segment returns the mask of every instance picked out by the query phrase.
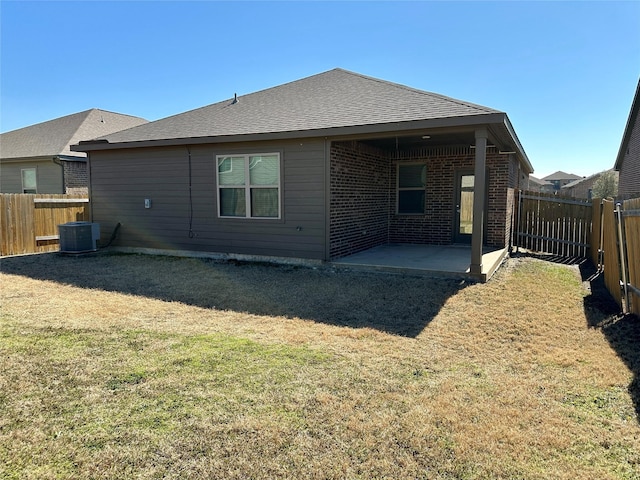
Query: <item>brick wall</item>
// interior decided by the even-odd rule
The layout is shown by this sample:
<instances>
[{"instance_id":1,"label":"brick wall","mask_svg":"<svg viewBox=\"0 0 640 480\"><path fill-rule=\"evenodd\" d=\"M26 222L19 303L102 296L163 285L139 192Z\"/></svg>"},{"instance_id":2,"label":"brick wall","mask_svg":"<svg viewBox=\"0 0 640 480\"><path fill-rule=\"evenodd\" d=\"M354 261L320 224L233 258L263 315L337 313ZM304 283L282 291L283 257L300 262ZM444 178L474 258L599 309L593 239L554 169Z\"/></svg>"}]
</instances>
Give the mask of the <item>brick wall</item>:
<instances>
[{"instance_id":1,"label":"brick wall","mask_svg":"<svg viewBox=\"0 0 640 480\"><path fill-rule=\"evenodd\" d=\"M404 243L445 245L453 243L454 218L456 197L456 177L459 172L466 171L473 174L475 152L467 147L434 148L390 154L355 142L333 144L331 152L331 259L346 255L385 243ZM517 187L522 176L516 160L508 155L501 155L490 147L487 151L487 166L488 182L485 245L501 248L509 245L513 212L513 188ZM425 215L396 215L396 177L398 163L424 162L427 166Z\"/></svg>"},{"instance_id":2,"label":"brick wall","mask_svg":"<svg viewBox=\"0 0 640 480\"><path fill-rule=\"evenodd\" d=\"M390 243L439 244L452 244L452 239L455 203L455 176L458 170L473 169L473 154L467 149L434 149L434 150L410 152L400 152L399 158L392 160L392 201L391 210L393 214L390 219ZM425 215L397 215L396 195L395 191L397 168L398 163L418 162L419 161L427 163L426 180Z\"/></svg>"},{"instance_id":3,"label":"brick wall","mask_svg":"<svg viewBox=\"0 0 640 480\"><path fill-rule=\"evenodd\" d=\"M390 163L381 150L354 142L333 143L331 150L330 181L331 186L330 215L330 229L331 235L330 258L336 258L374 247L388 242L389 190L389 177Z\"/></svg>"},{"instance_id":4,"label":"brick wall","mask_svg":"<svg viewBox=\"0 0 640 480\"><path fill-rule=\"evenodd\" d=\"M62 162L64 169L64 186L66 194L88 194L88 177L87 164L86 162L72 161L64 161Z\"/></svg>"}]
</instances>

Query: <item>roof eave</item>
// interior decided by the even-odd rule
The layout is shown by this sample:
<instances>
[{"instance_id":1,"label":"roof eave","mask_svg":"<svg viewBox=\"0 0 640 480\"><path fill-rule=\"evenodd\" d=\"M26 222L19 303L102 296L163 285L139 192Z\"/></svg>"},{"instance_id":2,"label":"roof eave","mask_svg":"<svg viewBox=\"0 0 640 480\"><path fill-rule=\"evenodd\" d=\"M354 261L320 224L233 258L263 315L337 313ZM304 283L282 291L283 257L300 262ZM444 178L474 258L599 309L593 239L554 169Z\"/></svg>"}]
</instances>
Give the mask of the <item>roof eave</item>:
<instances>
[{"instance_id":1,"label":"roof eave","mask_svg":"<svg viewBox=\"0 0 640 480\"><path fill-rule=\"evenodd\" d=\"M614 167L614 170L619 171L621 167L631 138L631 134L640 110L640 80L639 78L638 83L632 104L629 116L627 121L618 153Z\"/></svg>"},{"instance_id":2,"label":"roof eave","mask_svg":"<svg viewBox=\"0 0 640 480\"><path fill-rule=\"evenodd\" d=\"M279 140L285 140L299 138L328 137L408 131L419 129L484 125L491 124L502 124L506 115L501 112L467 116L451 117L402 122L383 123L366 125L358 125L317 129L230 135L178 138L110 143L106 140L83 141L70 147L72 151L83 152L118 149L202 144L240 142Z\"/></svg>"},{"instance_id":3,"label":"roof eave","mask_svg":"<svg viewBox=\"0 0 640 480\"><path fill-rule=\"evenodd\" d=\"M32 156L24 157L8 157L0 158L0 161L4 163L18 163L35 162L39 162L50 161L60 156L56 154L47 154L45 155Z\"/></svg>"},{"instance_id":4,"label":"roof eave","mask_svg":"<svg viewBox=\"0 0 640 480\"><path fill-rule=\"evenodd\" d=\"M513 127L509 119L504 113L503 124L512 142L516 152L522 164L525 168L527 174L530 174L534 172L534 169Z\"/></svg>"}]
</instances>

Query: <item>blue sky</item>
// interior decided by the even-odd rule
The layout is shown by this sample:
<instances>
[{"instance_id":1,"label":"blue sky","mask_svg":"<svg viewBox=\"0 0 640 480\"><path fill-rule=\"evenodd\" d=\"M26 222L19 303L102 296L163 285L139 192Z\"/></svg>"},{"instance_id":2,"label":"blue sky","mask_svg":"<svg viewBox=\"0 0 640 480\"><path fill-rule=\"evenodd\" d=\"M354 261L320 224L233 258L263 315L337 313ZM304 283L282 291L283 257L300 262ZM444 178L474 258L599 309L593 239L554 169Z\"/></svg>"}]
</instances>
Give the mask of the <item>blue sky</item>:
<instances>
[{"instance_id":1,"label":"blue sky","mask_svg":"<svg viewBox=\"0 0 640 480\"><path fill-rule=\"evenodd\" d=\"M410 1L406 2L242 2L95 1L73 2L3 0L0 4L0 131L4 132L95 107L154 120L230 98L292 81L337 67L506 111L539 177L561 170L585 176L613 167L640 74L640 1L570 2L455 2Z\"/></svg>"}]
</instances>

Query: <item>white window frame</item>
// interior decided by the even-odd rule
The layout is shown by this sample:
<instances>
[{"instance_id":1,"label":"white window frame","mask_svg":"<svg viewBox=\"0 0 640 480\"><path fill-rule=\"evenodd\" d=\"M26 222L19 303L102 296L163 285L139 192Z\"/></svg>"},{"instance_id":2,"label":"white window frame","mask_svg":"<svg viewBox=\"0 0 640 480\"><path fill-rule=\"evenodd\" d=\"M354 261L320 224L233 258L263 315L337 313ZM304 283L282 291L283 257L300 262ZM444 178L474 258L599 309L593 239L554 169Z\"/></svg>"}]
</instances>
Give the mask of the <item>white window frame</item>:
<instances>
[{"instance_id":1,"label":"white window frame","mask_svg":"<svg viewBox=\"0 0 640 480\"><path fill-rule=\"evenodd\" d=\"M424 162L410 162L405 163L398 163L396 170L396 215L426 215L426 177L427 173L426 170L427 164ZM425 167L425 185L422 187L400 187L400 171L401 167L406 166L414 166L419 165ZM419 213L404 212L400 212L400 191L425 191L425 204L423 204L423 211Z\"/></svg>"},{"instance_id":2,"label":"white window frame","mask_svg":"<svg viewBox=\"0 0 640 480\"><path fill-rule=\"evenodd\" d=\"M216 155L215 161L217 204L217 212L218 218L225 219L248 219L271 220L280 220L282 213L282 199L281 195L282 171L281 152L270 152L268 153L232 153L220 155ZM250 173L250 158L260 156L276 156L278 164L278 180L277 185L252 185L250 182L251 178ZM277 187L278 211L278 215L272 217L252 216L251 191L254 189L273 189ZM245 185L220 185L219 166L219 160L230 157L244 157L244 163L245 172L244 176L245 180ZM222 215L220 198L221 189L229 188L238 189L243 188L245 192L245 216Z\"/></svg>"},{"instance_id":3,"label":"white window frame","mask_svg":"<svg viewBox=\"0 0 640 480\"><path fill-rule=\"evenodd\" d=\"M24 190L28 190L25 187L25 181L24 172L28 171L32 171L34 172L35 182L36 183L35 187L35 192L28 192L31 193L37 193L38 189L37 172L37 168L35 167L31 167L29 168L25 168L21 169L21 177L22 193L29 193Z\"/></svg>"}]
</instances>

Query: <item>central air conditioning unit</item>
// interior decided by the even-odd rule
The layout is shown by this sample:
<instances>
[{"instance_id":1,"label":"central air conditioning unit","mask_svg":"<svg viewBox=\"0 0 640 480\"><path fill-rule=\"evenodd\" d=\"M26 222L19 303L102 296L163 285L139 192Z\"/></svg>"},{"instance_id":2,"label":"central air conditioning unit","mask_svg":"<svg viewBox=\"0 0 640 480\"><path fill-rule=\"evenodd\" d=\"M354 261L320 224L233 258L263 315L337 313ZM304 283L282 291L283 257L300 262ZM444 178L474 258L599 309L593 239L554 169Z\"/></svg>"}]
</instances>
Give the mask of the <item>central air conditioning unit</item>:
<instances>
[{"instance_id":1,"label":"central air conditioning unit","mask_svg":"<svg viewBox=\"0 0 640 480\"><path fill-rule=\"evenodd\" d=\"M98 223L94 223L82 221L65 223L58 226L59 232L59 251L62 253L82 253L93 252L97 250L96 242L100 237L100 227Z\"/></svg>"}]
</instances>

